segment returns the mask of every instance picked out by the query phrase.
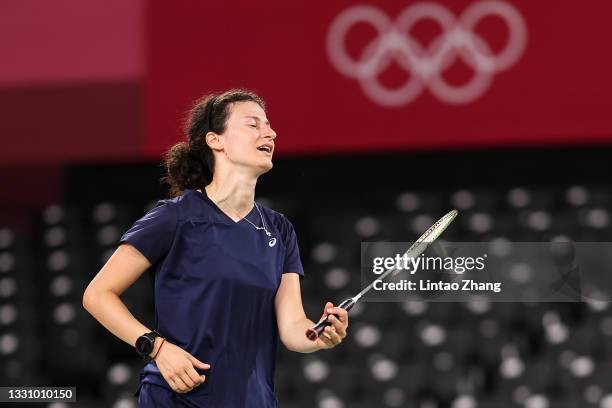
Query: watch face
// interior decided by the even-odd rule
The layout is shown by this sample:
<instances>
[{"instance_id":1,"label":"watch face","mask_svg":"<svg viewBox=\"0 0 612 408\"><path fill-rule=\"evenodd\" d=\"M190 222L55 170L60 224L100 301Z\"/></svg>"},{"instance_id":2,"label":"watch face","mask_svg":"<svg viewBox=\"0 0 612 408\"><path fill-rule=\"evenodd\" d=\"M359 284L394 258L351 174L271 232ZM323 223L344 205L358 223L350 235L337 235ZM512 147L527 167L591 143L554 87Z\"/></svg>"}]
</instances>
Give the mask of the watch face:
<instances>
[{"instance_id":1,"label":"watch face","mask_svg":"<svg viewBox=\"0 0 612 408\"><path fill-rule=\"evenodd\" d=\"M147 355L151 353L153 348L153 344L150 339L149 339L145 336L140 336L137 340L135 345L136 347L137 352L142 355Z\"/></svg>"}]
</instances>

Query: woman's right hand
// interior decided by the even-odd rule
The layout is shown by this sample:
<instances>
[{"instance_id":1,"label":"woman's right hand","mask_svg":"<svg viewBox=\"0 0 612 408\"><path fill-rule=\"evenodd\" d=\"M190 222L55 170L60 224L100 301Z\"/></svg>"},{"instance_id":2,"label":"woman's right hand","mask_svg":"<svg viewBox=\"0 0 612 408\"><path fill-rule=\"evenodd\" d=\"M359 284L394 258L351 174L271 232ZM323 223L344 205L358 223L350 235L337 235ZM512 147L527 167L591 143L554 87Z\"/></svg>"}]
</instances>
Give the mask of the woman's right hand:
<instances>
[{"instance_id":1,"label":"woman's right hand","mask_svg":"<svg viewBox=\"0 0 612 408\"><path fill-rule=\"evenodd\" d=\"M155 359L156 364L164 378L175 392L181 393L185 393L190 391L204 382L207 377L196 372L195 368L205 369L209 369L210 365L200 361L184 350L166 340L162 345Z\"/></svg>"}]
</instances>

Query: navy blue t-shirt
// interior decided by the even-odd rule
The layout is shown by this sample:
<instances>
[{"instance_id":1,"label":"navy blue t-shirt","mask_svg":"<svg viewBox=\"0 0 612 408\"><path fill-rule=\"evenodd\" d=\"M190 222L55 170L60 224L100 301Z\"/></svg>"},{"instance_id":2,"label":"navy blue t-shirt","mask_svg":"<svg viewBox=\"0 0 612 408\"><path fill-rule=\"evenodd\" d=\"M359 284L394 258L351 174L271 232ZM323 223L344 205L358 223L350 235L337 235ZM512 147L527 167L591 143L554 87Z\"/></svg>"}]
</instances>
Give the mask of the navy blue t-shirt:
<instances>
[{"instance_id":1,"label":"navy blue t-shirt","mask_svg":"<svg viewBox=\"0 0 612 408\"><path fill-rule=\"evenodd\" d=\"M278 403L273 390L273 381L278 341L278 332L274 304L274 300L283 273L298 273L301 279L304 275L294 228L282 214L258 204L271 237L244 220L235 222L219 209L203 192L187 189L182 196L158 201L157 205L131 227L120 239L120 243L129 242L153 264L156 330L169 341L211 366L209 370L195 370L206 375L206 381L187 394L177 394L197 407L276 407ZM153 361L146 365L141 376L141 383L151 383L170 388ZM245 217L259 227L263 223L256 207Z\"/></svg>"}]
</instances>

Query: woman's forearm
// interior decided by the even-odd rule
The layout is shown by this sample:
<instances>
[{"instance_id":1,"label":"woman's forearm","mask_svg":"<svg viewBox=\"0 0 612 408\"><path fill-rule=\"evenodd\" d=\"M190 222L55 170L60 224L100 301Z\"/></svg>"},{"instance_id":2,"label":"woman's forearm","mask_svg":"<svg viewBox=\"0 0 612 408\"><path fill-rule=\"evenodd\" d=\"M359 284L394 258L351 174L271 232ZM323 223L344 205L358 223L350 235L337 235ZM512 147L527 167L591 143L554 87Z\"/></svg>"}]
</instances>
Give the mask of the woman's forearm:
<instances>
[{"instance_id":1,"label":"woman's forearm","mask_svg":"<svg viewBox=\"0 0 612 408\"><path fill-rule=\"evenodd\" d=\"M113 334L133 347L138 337L145 333L151 331L134 317L121 300L119 296L110 291L91 292L86 291L83 298L83 305L86 310L107 329ZM156 347L159 345L156 340Z\"/></svg>"},{"instance_id":2,"label":"woman's forearm","mask_svg":"<svg viewBox=\"0 0 612 408\"><path fill-rule=\"evenodd\" d=\"M309 319L305 317L302 319L297 321L290 325L283 335L282 340L283 344L290 350L302 353L309 353L317 351L322 348L317 343L308 339L304 333L315 324Z\"/></svg>"}]
</instances>

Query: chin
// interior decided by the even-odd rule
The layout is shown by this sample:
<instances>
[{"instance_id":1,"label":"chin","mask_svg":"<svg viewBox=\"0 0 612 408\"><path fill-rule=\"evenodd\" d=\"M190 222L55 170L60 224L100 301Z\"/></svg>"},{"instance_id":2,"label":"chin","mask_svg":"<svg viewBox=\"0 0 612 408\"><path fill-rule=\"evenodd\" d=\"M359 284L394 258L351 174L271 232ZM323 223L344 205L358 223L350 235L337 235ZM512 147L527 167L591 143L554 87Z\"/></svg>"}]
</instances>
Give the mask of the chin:
<instances>
[{"instance_id":1,"label":"chin","mask_svg":"<svg viewBox=\"0 0 612 408\"><path fill-rule=\"evenodd\" d=\"M269 160L268 162L260 164L257 167L258 170L260 175L267 173L269 171L273 168L273 165L272 160Z\"/></svg>"}]
</instances>

